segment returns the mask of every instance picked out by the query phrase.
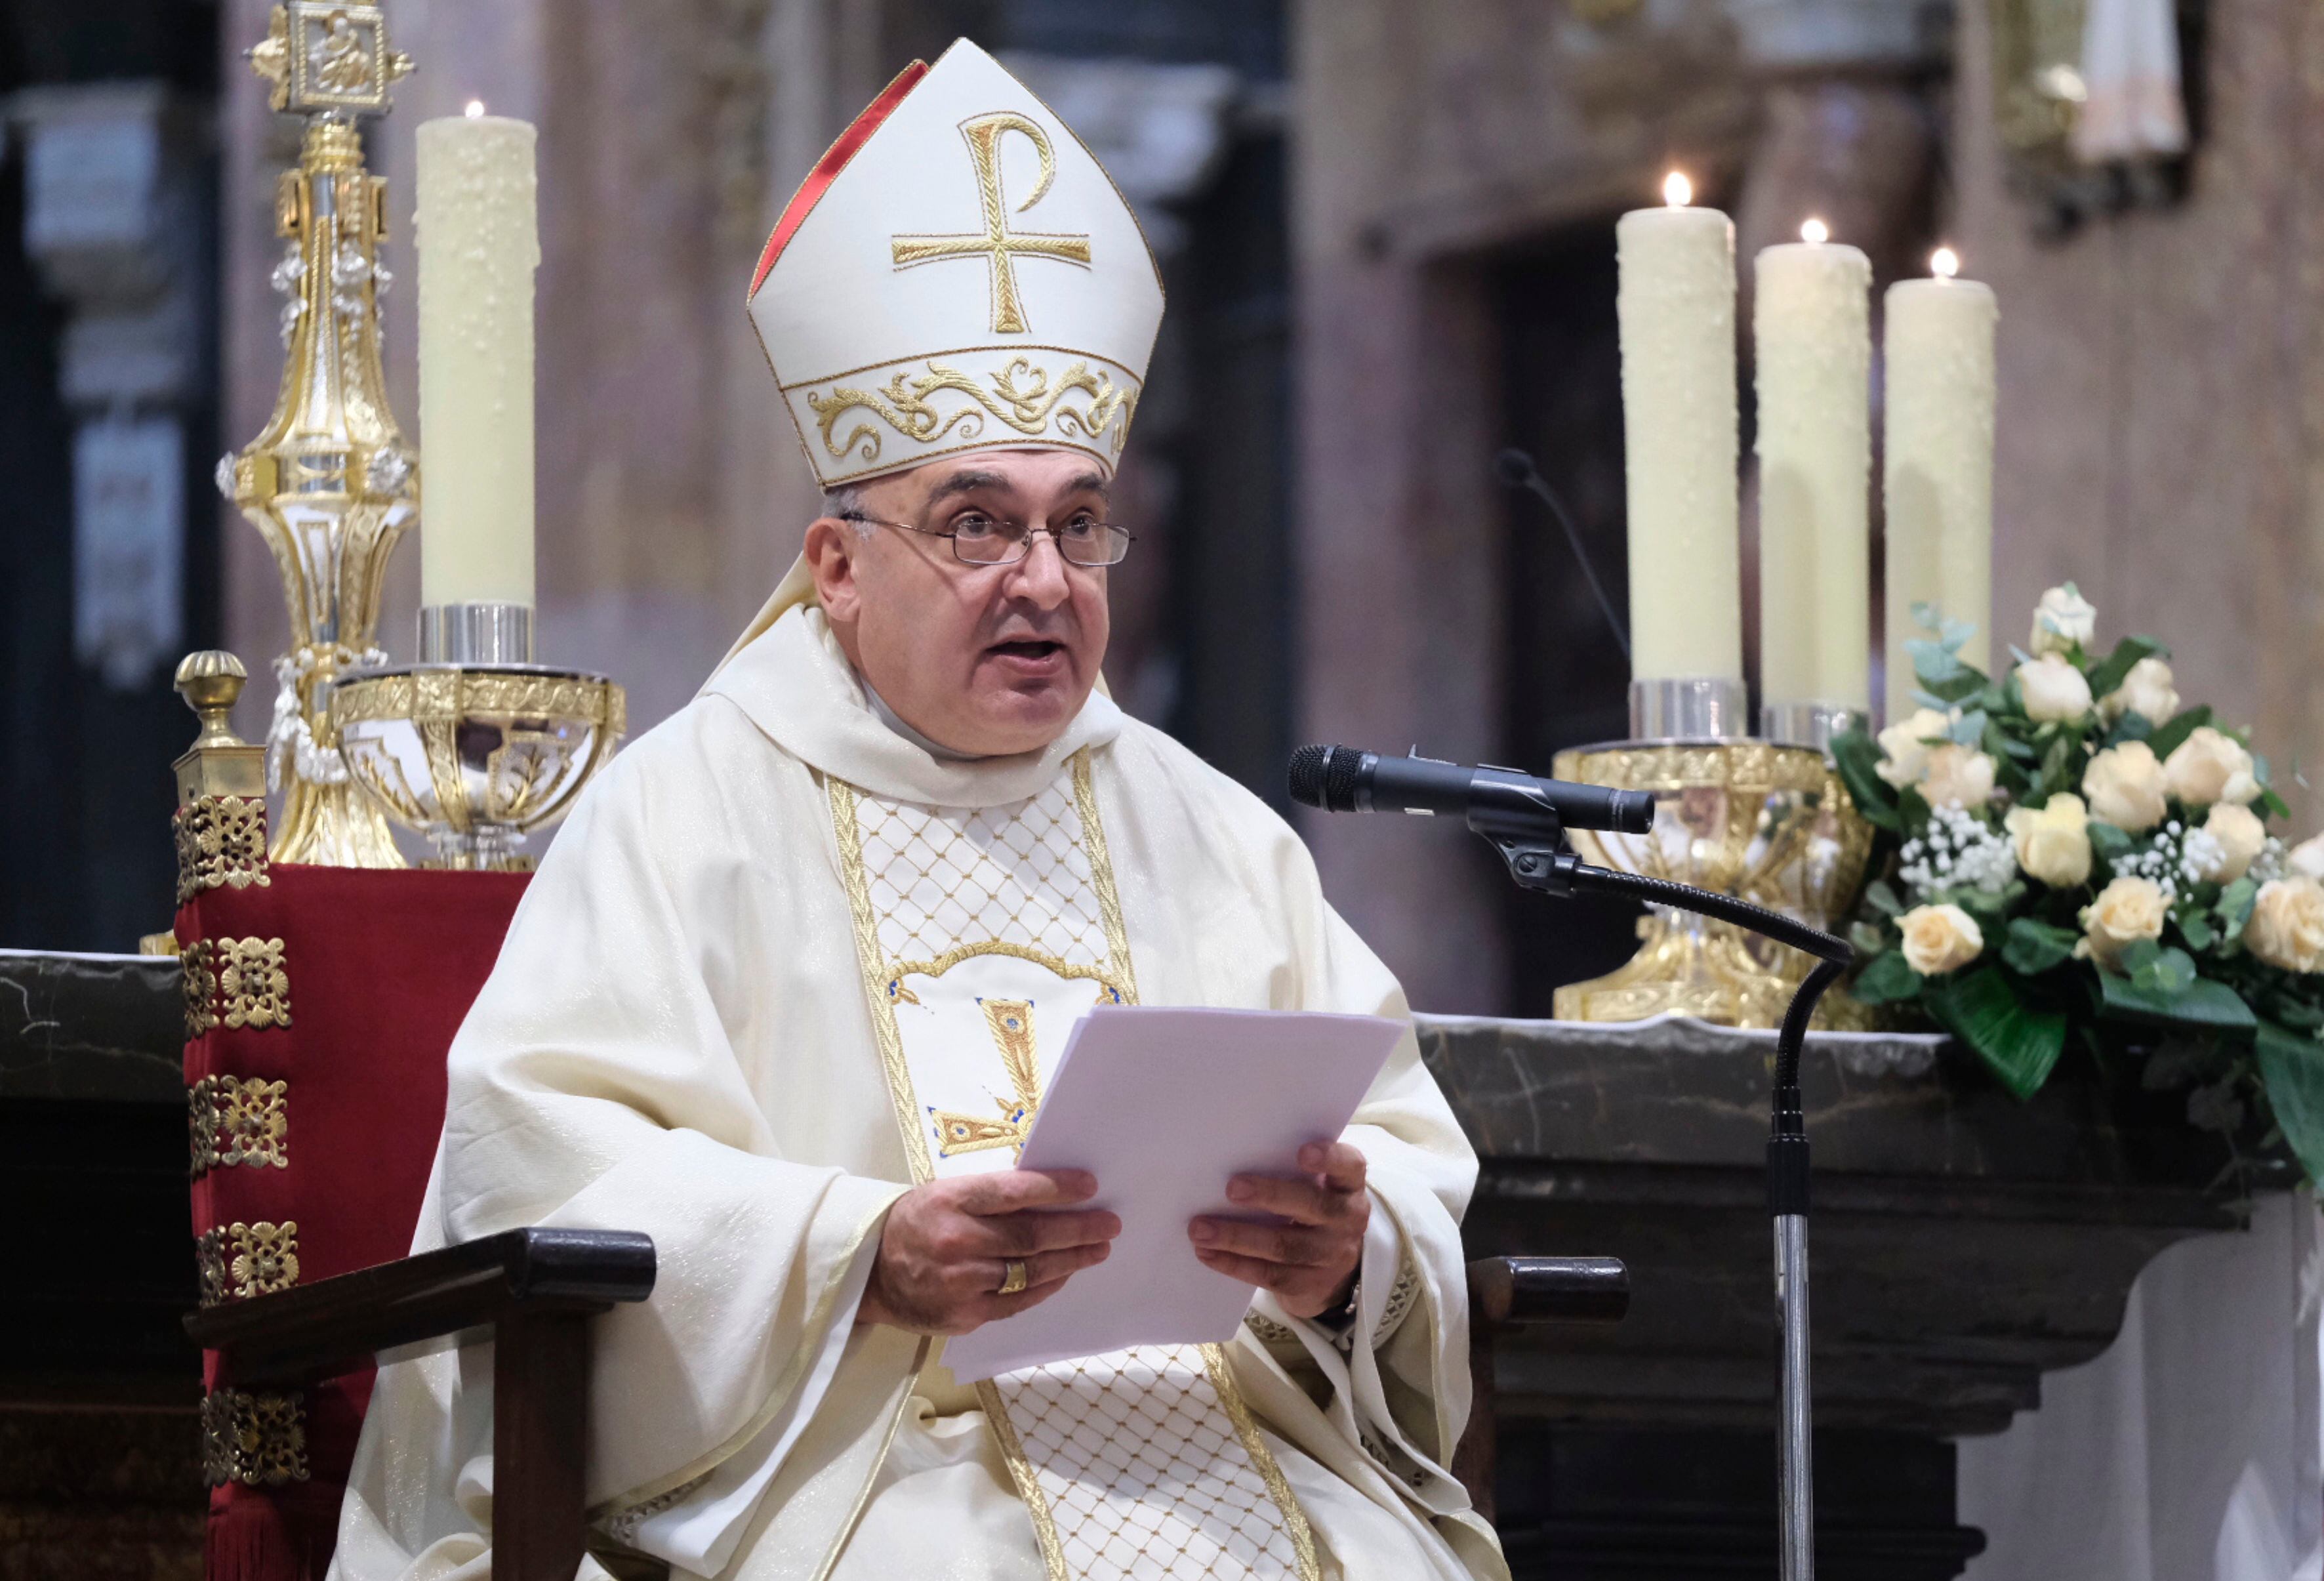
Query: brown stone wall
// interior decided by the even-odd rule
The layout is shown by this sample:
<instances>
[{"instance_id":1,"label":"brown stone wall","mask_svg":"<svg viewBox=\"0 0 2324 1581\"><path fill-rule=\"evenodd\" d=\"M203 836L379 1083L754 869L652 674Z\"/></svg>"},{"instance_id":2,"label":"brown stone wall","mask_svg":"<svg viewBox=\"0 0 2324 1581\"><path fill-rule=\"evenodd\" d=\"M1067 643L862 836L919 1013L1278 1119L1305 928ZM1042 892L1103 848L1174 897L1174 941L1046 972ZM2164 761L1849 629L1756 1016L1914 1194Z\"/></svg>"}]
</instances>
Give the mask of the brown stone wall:
<instances>
[{"instance_id":1,"label":"brown stone wall","mask_svg":"<svg viewBox=\"0 0 2324 1581\"><path fill-rule=\"evenodd\" d=\"M2043 587L2071 577L2100 608L2103 632L2149 631L2173 645L2181 693L2254 727L2277 765L2324 769L2324 607L2318 579L2324 571L2324 13L2310 0L2222 0L2208 7L2207 121L2184 205L2097 222L2062 243L2036 243L2027 214L2005 190L1993 123L1989 34L1982 5L1962 5L1953 162L1959 190L1957 226L1968 273L1994 284L2001 302L1995 584L1997 634L2016 641ZM2301 829L2311 827L2324 803L2283 775Z\"/></svg>"}]
</instances>

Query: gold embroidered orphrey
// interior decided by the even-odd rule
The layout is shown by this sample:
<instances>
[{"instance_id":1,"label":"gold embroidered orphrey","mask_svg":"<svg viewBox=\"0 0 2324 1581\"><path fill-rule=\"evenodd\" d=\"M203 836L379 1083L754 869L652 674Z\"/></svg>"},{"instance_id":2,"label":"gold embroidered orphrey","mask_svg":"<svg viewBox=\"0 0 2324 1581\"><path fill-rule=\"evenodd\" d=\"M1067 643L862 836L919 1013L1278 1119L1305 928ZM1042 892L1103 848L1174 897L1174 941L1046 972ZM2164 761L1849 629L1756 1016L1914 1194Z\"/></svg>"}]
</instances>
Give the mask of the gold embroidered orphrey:
<instances>
[{"instance_id":1,"label":"gold embroidered orphrey","mask_svg":"<svg viewBox=\"0 0 2324 1581\"><path fill-rule=\"evenodd\" d=\"M979 1382L975 1391L1029 1514L1049 1581L1129 1572L1114 1550L1130 1539L1139 1560L1152 1546L1191 1557L1192 1521L1167 1516L1182 1535L1175 1543L1157 1529L1136 1494L1121 1507L1117 1442L1128 1436L1134 1458L1155 1447L1180 1471L1190 1463L1203 1470L1173 1484L1173 1498L1199 1518L1219 1519L1259 1552L1288 1559L1301 1581L1322 1581L1321 1558L1306 1518L1235 1382L1222 1346L1149 1347ZM1063 977L1096 980L1102 1003L1137 1003L1128 938L1099 812L1089 752L1070 759L1070 798L1051 826L1061 832L1071 812L1102 935L1102 964L1070 960L1041 945L1048 934L1017 919L1031 940L964 938L923 960L882 943L882 922L897 923L903 893L884 918L875 902L861 810L924 819L921 832L944 821L936 809L892 804L824 777L875 1037L915 1180L934 1179L928 1131L938 1131L939 1156L1020 1142L1039 1099L1038 1068L1019 1086L1019 1068L1034 1060L1030 1005L1022 1000L979 1000L1019 1099L1002 1122L948 1114L918 1103L895 1007L920 1002L903 982L908 975L936 976L977 956L1007 956L1037 963ZM970 822L1028 822L1037 807L1059 795L1056 782L1006 818L999 809L971 815ZM1205 1577L1261 1573L1220 1543ZM958 1118L995 1132L974 1147L953 1146L945 1123ZM944 898L977 927L979 908L959 901L964 876ZM1047 887L1073 870L1063 863L1036 875ZM900 923L904 942L927 943L920 928Z\"/></svg>"},{"instance_id":2,"label":"gold embroidered orphrey","mask_svg":"<svg viewBox=\"0 0 2324 1581\"><path fill-rule=\"evenodd\" d=\"M891 239L892 264L899 269L930 262L978 257L988 259L993 334L1024 334L1028 328L1013 265L1016 256L1046 257L1088 266L1092 261L1089 235L1011 231L1000 165L1000 144L1006 133L1018 132L1033 144L1040 164L1033 191L1016 208L1019 214L1031 209L1048 191L1056 171L1049 136L1038 123L1014 111L1001 111L971 117L960 126L970 151L985 227L981 233L894 236Z\"/></svg>"},{"instance_id":3,"label":"gold embroidered orphrey","mask_svg":"<svg viewBox=\"0 0 2324 1581\"><path fill-rule=\"evenodd\" d=\"M942 1155L948 1156L1008 1146L1020 1151L1039 1104L1040 1092L1033 1027L1033 1006L1027 1001L992 998L979 1001L987 1024L1013 1087L1014 1100L995 1097L1001 1113L998 1119L930 1109ZM1004 1286L1002 1293L1014 1293Z\"/></svg>"}]
</instances>

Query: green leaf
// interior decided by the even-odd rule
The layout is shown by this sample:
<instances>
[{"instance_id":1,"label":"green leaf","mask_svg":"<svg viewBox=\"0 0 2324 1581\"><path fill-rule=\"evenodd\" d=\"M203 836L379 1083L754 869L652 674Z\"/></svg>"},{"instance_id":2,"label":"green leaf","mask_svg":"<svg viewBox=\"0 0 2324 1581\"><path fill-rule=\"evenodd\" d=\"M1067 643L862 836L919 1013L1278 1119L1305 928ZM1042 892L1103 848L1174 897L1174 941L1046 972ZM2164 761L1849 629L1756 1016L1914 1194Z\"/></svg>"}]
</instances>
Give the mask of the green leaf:
<instances>
[{"instance_id":1,"label":"green leaf","mask_svg":"<svg viewBox=\"0 0 2324 1581\"><path fill-rule=\"evenodd\" d=\"M2149 739L2155 728L2154 724L2142 714L2126 710L2102 741L2102 747L2111 747L2131 741Z\"/></svg>"},{"instance_id":2,"label":"green leaf","mask_svg":"<svg viewBox=\"0 0 2324 1581\"><path fill-rule=\"evenodd\" d=\"M1978 628L1974 622L1958 619L1946 619L1941 622L1939 628L1940 642L1946 647L1956 651L1964 646L1976 633Z\"/></svg>"},{"instance_id":3,"label":"green leaf","mask_svg":"<svg viewBox=\"0 0 2324 1581\"><path fill-rule=\"evenodd\" d=\"M2271 1106L2282 1134L2312 1182L2324 1183L2324 1044L2264 1020L2257 1024L2255 1049L2257 1061Z\"/></svg>"},{"instance_id":4,"label":"green leaf","mask_svg":"<svg viewBox=\"0 0 2324 1581\"><path fill-rule=\"evenodd\" d=\"M2091 819L2085 827L2094 853L2100 858L2111 864L2134 849L2135 841L2132 836L2116 826Z\"/></svg>"},{"instance_id":5,"label":"green leaf","mask_svg":"<svg viewBox=\"0 0 2324 1581\"><path fill-rule=\"evenodd\" d=\"M2279 793L2272 788L2263 789L2258 803L2263 818L2289 818L2291 809Z\"/></svg>"},{"instance_id":6,"label":"green leaf","mask_svg":"<svg viewBox=\"0 0 2324 1581\"><path fill-rule=\"evenodd\" d=\"M2163 948L2157 941L2151 939L2136 939L2126 946L2118 953L2116 965L2121 972L2135 980L2140 973L2154 966L2162 957Z\"/></svg>"},{"instance_id":7,"label":"green leaf","mask_svg":"<svg viewBox=\"0 0 2324 1581\"><path fill-rule=\"evenodd\" d=\"M2003 971L1988 966L1926 992L1923 1001L1933 1016L1979 1057L2001 1081L2019 1099L2028 1098L2044 1084L2063 1050L2068 1022L2064 1014L2033 1009L2023 1003Z\"/></svg>"},{"instance_id":8,"label":"green leaf","mask_svg":"<svg viewBox=\"0 0 2324 1581\"><path fill-rule=\"evenodd\" d=\"M2001 954L2004 963L2024 976L2037 975L2069 960L2080 936L2077 931L2022 916L2011 920Z\"/></svg>"},{"instance_id":9,"label":"green leaf","mask_svg":"<svg viewBox=\"0 0 2324 1581\"><path fill-rule=\"evenodd\" d=\"M1840 777L1858 813L1875 827L1894 833L1902 832L1895 791L1876 772L1884 756L1877 742L1864 730L1857 727L1834 737L1830 746Z\"/></svg>"},{"instance_id":10,"label":"green leaf","mask_svg":"<svg viewBox=\"0 0 2324 1581\"><path fill-rule=\"evenodd\" d=\"M2212 711L2207 705L2184 709L2148 736L2148 744L2158 759L2165 759L2197 729L2211 723Z\"/></svg>"},{"instance_id":11,"label":"green leaf","mask_svg":"<svg viewBox=\"0 0 2324 1581\"><path fill-rule=\"evenodd\" d=\"M2173 948L2157 948L2149 959L2142 962L2131 974L2134 985L2143 991L2175 1000L2188 992L2199 977L2194 964L2185 951Z\"/></svg>"},{"instance_id":12,"label":"green leaf","mask_svg":"<svg viewBox=\"0 0 2324 1581\"><path fill-rule=\"evenodd\" d=\"M2093 698L2101 698L2120 688L2132 668L2143 659L2167 652L2165 646L2153 638L2137 635L2126 635L2120 640L2107 658L2091 669L2088 679Z\"/></svg>"},{"instance_id":13,"label":"green leaf","mask_svg":"<svg viewBox=\"0 0 2324 1581\"><path fill-rule=\"evenodd\" d=\"M2246 875L2237 879L2224 889L2215 907L2215 912L2221 931L2229 938L2239 937L2248 921L2259 886L2256 880Z\"/></svg>"},{"instance_id":14,"label":"green leaf","mask_svg":"<svg viewBox=\"0 0 2324 1581\"><path fill-rule=\"evenodd\" d=\"M1901 952L1892 950L1877 955L1863 966L1849 987L1850 995L1865 1003L1887 1003L1912 999L1922 993L1925 980L1906 962Z\"/></svg>"},{"instance_id":15,"label":"green leaf","mask_svg":"<svg viewBox=\"0 0 2324 1581\"><path fill-rule=\"evenodd\" d=\"M1916 601L1911 606L1911 613L1916 624L1931 632L1941 632L1942 625L1942 617L1938 606L1931 601Z\"/></svg>"},{"instance_id":16,"label":"green leaf","mask_svg":"<svg viewBox=\"0 0 2324 1581\"><path fill-rule=\"evenodd\" d=\"M2043 756L2036 785L2037 793L2045 800L2050 794L2074 789L2079 778L2075 771L2080 767L2081 756L2080 736L2070 733L2059 733L2051 743Z\"/></svg>"},{"instance_id":17,"label":"green leaf","mask_svg":"<svg viewBox=\"0 0 2324 1581\"><path fill-rule=\"evenodd\" d=\"M2134 1022L2200 1026L2225 1031L2247 1031L2256 1024L2255 1015L2238 994L2223 982L2198 977L2175 994L2159 993L2139 985L2133 978L2103 968L2098 974L2101 996L2099 1013L2102 1019Z\"/></svg>"},{"instance_id":18,"label":"green leaf","mask_svg":"<svg viewBox=\"0 0 2324 1581\"><path fill-rule=\"evenodd\" d=\"M2215 926L2206 912L2198 910L2179 918L2180 930L2190 948L2200 951L2209 951L2218 941L2218 934Z\"/></svg>"},{"instance_id":19,"label":"green leaf","mask_svg":"<svg viewBox=\"0 0 2324 1581\"><path fill-rule=\"evenodd\" d=\"M1849 936L1851 945L1859 952L1868 957L1879 953L1887 948L1886 937L1880 929L1869 923L1859 920L1851 924Z\"/></svg>"},{"instance_id":20,"label":"green leaf","mask_svg":"<svg viewBox=\"0 0 2324 1581\"><path fill-rule=\"evenodd\" d=\"M1874 880L1866 887L1865 899L1879 914L1892 918L1901 915L1904 908L1901 900L1886 880Z\"/></svg>"},{"instance_id":21,"label":"green leaf","mask_svg":"<svg viewBox=\"0 0 2324 1581\"><path fill-rule=\"evenodd\" d=\"M1951 724L1948 739L1955 744L1971 747L1979 747L1989 717L1980 709L1970 709Z\"/></svg>"}]
</instances>

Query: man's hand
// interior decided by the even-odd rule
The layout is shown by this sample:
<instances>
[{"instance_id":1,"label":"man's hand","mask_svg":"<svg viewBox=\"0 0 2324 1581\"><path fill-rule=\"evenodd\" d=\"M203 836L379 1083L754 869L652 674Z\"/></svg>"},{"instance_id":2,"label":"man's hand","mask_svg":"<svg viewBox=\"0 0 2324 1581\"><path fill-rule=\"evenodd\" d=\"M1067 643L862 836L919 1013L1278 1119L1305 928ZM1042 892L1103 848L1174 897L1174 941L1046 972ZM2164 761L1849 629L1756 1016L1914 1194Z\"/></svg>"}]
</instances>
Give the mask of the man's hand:
<instances>
[{"instance_id":1,"label":"man's hand","mask_svg":"<svg viewBox=\"0 0 2324 1581\"><path fill-rule=\"evenodd\" d=\"M1204 1216L1191 1221L1190 1234L1201 1261L1207 1266L1272 1291L1284 1309L1299 1318L1315 1318L1343 1303L1360 1268L1370 1211L1364 1154L1349 1143L1312 1143L1301 1150L1297 1166L1310 1174L1305 1179L1240 1174L1228 1182L1228 1198L1240 1207L1277 1215L1289 1224L1264 1224Z\"/></svg>"},{"instance_id":2,"label":"man's hand","mask_svg":"<svg viewBox=\"0 0 2324 1581\"><path fill-rule=\"evenodd\" d=\"M1038 1172L1011 1170L949 1179L915 1187L897 1200L887 1216L875 1261L858 1309L857 1321L882 1323L919 1334L958 1335L1047 1299L1074 1272L1104 1261L1121 1227L1118 1216L1104 1210L1060 1211L1095 1195L1095 1179L1084 1171ZM1027 1264L1027 1288L1010 1296L998 1294L1011 1259Z\"/></svg>"}]
</instances>

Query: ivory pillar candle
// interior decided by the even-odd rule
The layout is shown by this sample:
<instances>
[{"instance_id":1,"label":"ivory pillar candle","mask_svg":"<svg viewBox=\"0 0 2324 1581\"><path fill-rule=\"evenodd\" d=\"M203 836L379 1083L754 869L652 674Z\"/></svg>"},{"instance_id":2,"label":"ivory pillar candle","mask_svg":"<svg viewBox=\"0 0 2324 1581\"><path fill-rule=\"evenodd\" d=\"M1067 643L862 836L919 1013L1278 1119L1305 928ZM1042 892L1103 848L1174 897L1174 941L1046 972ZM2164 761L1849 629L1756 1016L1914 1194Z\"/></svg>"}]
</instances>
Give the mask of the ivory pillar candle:
<instances>
[{"instance_id":1,"label":"ivory pillar candle","mask_svg":"<svg viewBox=\"0 0 2324 1581\"><path fill-rule=\"evenodd\" d=\"M1983 283L1950 278L1951 254L1940 252L1935 278L1897 282L1885 298L1886 565L1885 610L1887 718L1893 723L1911 713L1915 680L1904 643L1925 635L1912 613L1915 603L1933 603L1945 619L1972 622L1978 629L1962 649L1963 659L1990 672L1992 485L1995 411L1996 295Z\"/></svg>"},{"instance_id":2,"label":"ivory pillar candle","mask_svg":"<svg viewBox=\"0 0 2324 1581\"><path fill-rule=\"evenodd\" d=\"M1770 706L1810 702L1868 709L1869 612L1868 260L1858 248L1819 240L1766 247L1754 262L1759 506L1761 690Z\"/></svg>"},{"instance_id":3,"label":"ivory pillar candle","mask_svg":"<svg viewBox=\"0 0 2324 1581\"><path fill-rule=\"evenodd\" d=\"M1631 211L1618 221L1618 310L1626 445L1630 626L1633 680L1709 678L1739 680L1742 676L1738 529L1734 236L1727 215L1687 205L1683 178L1673 178L1668 207Z\"/></svg>"},{"instance_id":4,"label":"ivory pillar candle","mask_svg":"<svg viewBox=\"0 0 2324 1581\"><path fill-rule=\"evenodd\" d=\"M425 471L421 544L422 606L534 602L534 273L540 258L536 213L534 126L517 119L473 115L427 121L417 131L420 429Z\"/></svg>"}]
</instances>

